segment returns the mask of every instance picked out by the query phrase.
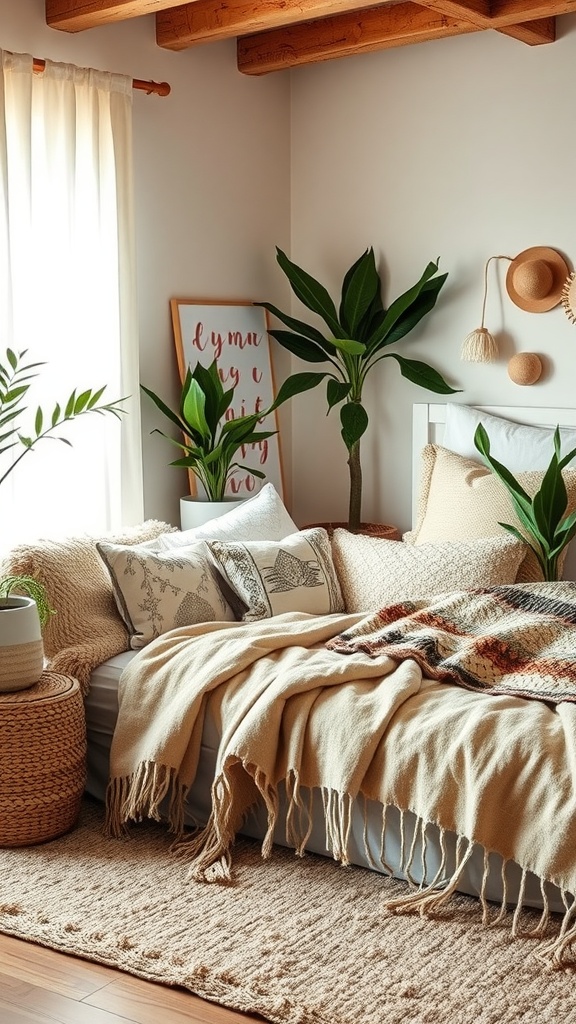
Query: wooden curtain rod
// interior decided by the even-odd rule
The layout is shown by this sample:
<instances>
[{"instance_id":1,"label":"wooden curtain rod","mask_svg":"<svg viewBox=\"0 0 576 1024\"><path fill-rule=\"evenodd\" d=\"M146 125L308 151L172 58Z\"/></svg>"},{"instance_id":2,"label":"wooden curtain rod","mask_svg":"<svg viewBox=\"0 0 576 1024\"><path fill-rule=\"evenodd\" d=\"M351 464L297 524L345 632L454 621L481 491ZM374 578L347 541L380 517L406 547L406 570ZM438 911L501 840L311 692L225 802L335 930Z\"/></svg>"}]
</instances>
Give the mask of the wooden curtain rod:
<instances>
[{"instance_id":1,"label":"wooden curtain rod","mask_svg":"<svg viewBox=\"0 0 576 1024\"><path fill-rule=\"evenodd\" d=\"M170 85L166 82L157 83L152 81L133 79L132 84L134 89L145 91L148 94L156 94L163 97L169 95L171 91ZM46 63L44 59L37 58L33 58L33 72L40 73L45 70Z\"/></svg>"}]
</instances>

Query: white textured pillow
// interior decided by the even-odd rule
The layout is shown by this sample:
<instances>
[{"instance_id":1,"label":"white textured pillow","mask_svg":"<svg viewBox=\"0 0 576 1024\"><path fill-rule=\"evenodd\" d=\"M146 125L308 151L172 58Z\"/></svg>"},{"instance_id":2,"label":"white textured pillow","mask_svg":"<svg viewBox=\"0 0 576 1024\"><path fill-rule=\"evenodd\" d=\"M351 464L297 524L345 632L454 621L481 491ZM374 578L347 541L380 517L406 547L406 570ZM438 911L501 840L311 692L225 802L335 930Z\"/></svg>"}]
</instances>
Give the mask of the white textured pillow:
<instances>
[{"instance_id":1,"label":"white textured pillow","mask_svg":"<svg viewBox=\"0 0 576 1024\"><path fill-rule=\"evenodd\" d=\"M487 467L478 461L465 458L440 446L429 444L422 450L420 495L415 528L402 536L406 543L419 545L449 540L455 541L479 539L485 537L507 535L499 523L505 522L522 529L507 491L496 475ZM542 574L533 552L528 550L519 570L517 582L536 582L542 580ZM515 472L516 478L530 496L534 495L543 480L543 472ZM576 511L576 470L566 469L563 473L568 495L568 512ZM559 558L562 570L566 549Z\"/></svg>"},{"instance_id":2,"label":"white textured pillow","mask_svg":"<svg viewBox=\"0 0 576 1024\"><path fill-rule=\"evenodd\" d=\"M302 530L277 542L268 541L236 542L206 541L207 545L225 582L238 597L245 609L242 615L243 621L254 621L286 612L298 611L314 614L325 614L344 610L343 600L334 566L327 532L322 528Z\"/></svg>"},{"instance_id":3,"label":"white textured pillow","mask_svg":"<svg viewBox=\"0 0 576 1024\"><path fill-rule=\"evenodd\" d=\"M429 599L441 593L470 588L513 583L526 550L524 545L511 536L493 537L479 540L416 545L382 539L336 529L332 539L333 558L344 599L346 612L350 613L375 611L382 607L406 600Z\"/></svg>"},{"instance_id":4,"label":"white textured pillow","mask_svg":"<svg viewBox=\"0 0 576 1024\"><path fill-rule=\"evenodd\" d=\"M160 550L173 550L178 547L187 546L193 541L216 539L226 541L280 540L298 530L297 526L290 517L277 491L271 483L266 483L257 494L223 515L193 529L166 534L159 539L158 546Z\"/></svg>"},{"instance_id":5,"label":"white textured pillow","mask_svg":"<svg viewBox=\"0 0 576 1024\"><path fill-rule=\"evenodd\" d=\"M131 649L140 649L160 635L180 626L211 621L233 621L236 616L220 590L210 556L203 542L171 552L152 551L144 546L127 546L98 542L97 549L109 573L118 609L128 629Z\"/></svg>"},{"instance_id":6,"label":"white textured pillow","mask_svg":"<svg viewBox=\"0 0 576 1024\"><path fill-rule=\"evenodd\" d=\"M446 422L441 446L463 456L480 461L481 457L474 444L474 434L479 423L483 424L489 436L491 455L506 466L513 473L546 469L554 452L553 440L554 428L523 424L455 403L448 403L446 407ZM562 455L576 447L576 428L560 427Z\"/></svg>"}]
</instances>

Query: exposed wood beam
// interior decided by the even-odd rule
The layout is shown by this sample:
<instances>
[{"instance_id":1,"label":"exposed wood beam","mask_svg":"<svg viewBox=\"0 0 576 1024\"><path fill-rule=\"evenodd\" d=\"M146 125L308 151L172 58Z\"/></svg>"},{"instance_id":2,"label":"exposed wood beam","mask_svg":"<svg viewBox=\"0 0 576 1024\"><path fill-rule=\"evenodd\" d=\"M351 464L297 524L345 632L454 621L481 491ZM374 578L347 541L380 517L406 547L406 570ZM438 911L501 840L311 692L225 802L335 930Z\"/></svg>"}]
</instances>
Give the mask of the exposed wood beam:
<instances>
[{"instance_id":1,"label":"exposed wood beam","mask_svg":"<svg viewBox=\"0 0 576 1024\"><path fill-rule=\"evenodd\" d=\"M478 28L487 29L502 29L508 26L520 26L525 22L541 21L540 29L535 29L535 35L549 34L550 30L549 22L556 16L576 11L576 0L495 0L490 4L485 6L460 3L455 0L420 0L426 7L456 18L460 17L468 20ZM548 28L544 28L544 22L548 22Z\"/></svg>"},{"instance_id":2,"label":"exposed wood beam","mask_svg":"<svg viewBox=\"0 0 576 1024\"><path fill-rule=\"evenodd\" d=\"M402 2L390 6L371 8L360 13L351 13L240 38L237 44L238 69L245 74L257 75L336 58L476 31L476 27L462 20L449 18L411 2Z\"/></svg>"},{"instance_id":3,"label":"exposed wood beam","mask_svg":"<svg viewBox=\"0 0 576 1024\"><path fill-rule=\"evenodd\" d=\"M554 17L550 17L498 28L498 31L529 45L538 45L547 44L555 41L556 35L556 23Z\"/></svg>"},{"instance_id":4,"label":"exposed wood beam","mask_svg":"<svg viewBox=\"0 0 576 1024\"><path fill-rule=\"evenodd\" d=\"M167 10L158 14L156 20L156 39L159 46L174 50L181 50L196 44L260 32L318 18L374 7L374 0L327 0L246 0L193 0L176 9ZM379 9L384 10L386 5Z\"/></svg>"},{"instance_id":5,"label":"exposed wood beam","mask_svg":"<svg viewBox=\"0 0 576 1024\"><path fill-rule=\"evenodd\" d=\"M153 13L188 2L188 0L46 0L46 21L49 26L65 31L75 32L111 22L127 20L131 18Z\"/></svg>"}]
</instances>

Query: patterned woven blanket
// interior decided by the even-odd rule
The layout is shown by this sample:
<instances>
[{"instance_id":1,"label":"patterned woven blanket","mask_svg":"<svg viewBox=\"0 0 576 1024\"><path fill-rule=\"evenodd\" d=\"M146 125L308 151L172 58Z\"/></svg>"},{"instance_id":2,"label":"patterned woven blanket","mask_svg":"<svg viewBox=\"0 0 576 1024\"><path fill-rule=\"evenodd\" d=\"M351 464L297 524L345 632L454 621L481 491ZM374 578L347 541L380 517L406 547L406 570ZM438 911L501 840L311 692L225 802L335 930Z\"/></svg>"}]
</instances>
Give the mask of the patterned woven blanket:
<instances>
[{"instance_id":1,"label":"patterned woven blanket","mask_svg":"<svg viewBox=\"0 0 576 1024\"><path fill-rule=\"evenodd\" d=\"M576 700L576 582L562 581L502 586L443 594L430 601L406 602L383 608L328 642L330 650L345 654L362 652L371 656L387 655L400 661L413 657L428 678L457 684L471 690L524 697L554 703Z\"/></svg>"}]
</instances>

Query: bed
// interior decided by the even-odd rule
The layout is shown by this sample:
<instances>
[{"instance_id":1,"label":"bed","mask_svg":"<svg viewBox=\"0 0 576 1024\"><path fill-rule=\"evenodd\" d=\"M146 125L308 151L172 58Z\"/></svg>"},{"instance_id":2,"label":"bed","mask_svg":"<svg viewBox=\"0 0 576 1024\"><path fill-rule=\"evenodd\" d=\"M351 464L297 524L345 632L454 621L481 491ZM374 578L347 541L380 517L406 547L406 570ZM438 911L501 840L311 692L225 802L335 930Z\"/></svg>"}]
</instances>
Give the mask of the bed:
<instances>
[{"instance_id":1,"label":"bed","mask_svg":"<svg viewBox=\"0 0 576 1024\"><path fill-rule=\"evenodd\" d=\"M384 584L392 596L390 604L402 598L398 558L405 558L412 583L411 599L417 597L424 578L439 573L444 583L443 593L457 590L454 578L444 576L448 543L466 560L473 543L479 554L474 563L460 562L455 578L461 581L464 573L469 585L480 589L512 586L524 562L524 555L510 538L498 537L497 508L488 527L484 519L474 540L436 536L431 540L425 532L438 531L438 515L422 504L423 477L432 475L425 485L427 500L432 501L434 474L447 469L439 463L439 453L450 452L449 470L456 468L465 479L471 430L479 412L491 426L514 463L514 470L539 475L550 457L551 427L559 422L564 428L566 445L576 446L576 417L572 410L484 407L480 410L461 409L465 422L449 423L451 449L444 449L447 406L418 404L413 408L414 502L413 529L406 534L404 543L370 540L370 544L379 543L391 565L378 562L379 573L373 571L376 549L360 538L341 538L332 550L337 582L341 583L342 604L336 606L330 578L323 591L317 579L307 579L303 600L312 602L293 611L279 582L279 566L275 562L275 585L256 595L247 583L248 571L245 565L239 574L238 561L244 553L229 543L226 526L207 542L226 585L223 589L226 612L219 610L217 621L190 627L173 617L169 607L160 637L146 636L147 623L132 621L131 650L118 649L118 635L112 640L113 652L102 640L104 619L114 613L118 626L118 611L130 617L130 594L123 593L112 614L109 593L100 610L101 620L92 634L83 623L81 641L61 651L62 638L56 638L50 651L56 668L83 673L90 664L90 674L83 677L88 735L88 765L87 792L100 801L114 801L110 780L111 749L118 722L118 685L121 674L125 680L168 666L163 682L169 679L174 652L191 643L198 659L196 676L200 679L204 670L219 672L230 651L248 635L256 637L255 644L279 645L275 625L286 626L286 633L296 635L295 646L303 645L302 636L313 638L304 647L324 650L343 635L348 644L356 641L356 647L346 652L363 659L362 640L355 631L375 612ZM503 913L507 906L542 908L544 929L550 912L562 913L564 939L572 927L573 891L563 884L542 880L524 864L523 869L509 857L472 841L467 843L464 857L461 834L433 821L425 822L408 808L387 805L385 830L382 804L358 794L346 809L346 856L328 833L327 819L337 814L322 787L307 790L304 785L297 798L308 814L305 841L298 852L308 850L408 880L408 906L432 885L431 902L438 891L444 899L453 887L479 897L487 920L492 902ZM181 814L171 821L177 830L195 830L211 823L213 784L228 722L220 700L215 703L204 702L192 781L186 793ZM285 534L295 525L270 497L270 485L266 485L260 520L256 511L248 536L258 538L241 544L257 560L266 544L277 543L266 539L266 529L283 532L282 549L292 560L288 567L312 565L298 544L312 545L314 566L324 566L326 577L330 576L324 537L308 536L309 531ZM167 559L180 552L178 532L170 531L167 524L153 524L150 538L139 532L135 538L106 538L98 544L99 559L105 563L112 584L122 583L127 574L137 589L147 586L146 571L140 580L132 546L156 553L145 558L157 556L159 542L164 544ZM275 843L294 847L294 829L285 827L294 805L294 780L278 779L278 809L264 800L247 800L248 810L241 814L237 828L245 834L262 840L272 835ZM569 698L560 705L551 700L532 704L534 728L546 731L558 708L562 706L562 728L569 732L576 723L572 716L576 706ZM16 552L11 569L28 572L33 558L36 571L41 562L47 573L43 550ZM167 820L171 817L169 784L158 790L154 811ZM471 701L494 701L494 697L463 689L455 699L468 707ZM268 602L268 617L257 612L238 627L239 609L260 608L258 602ZM208 601L216 602L204 577L199 577L198 592ZM84 572L84 607L92 600L92 577ZM576 473L572 472L568 486L571 508L576 504ZM564 805L572 802L574 796L571 777L566 782ZM431 446L434 450L433 468L428 470L422 456ZM83 544L82 557L94 559L94 544ZM128 819L138 819L142 805L134 804ZM437 696L442 686L429 680L430 692ZM522 699L508 696L502 697L503 707ZM167 705L165 687L159 699L158 707ZM442 561L425 562L431 550ZM310 632L317 615L321 627L317 633ZM78 564L69 569L77 586ZM507 436L507 421L513 434L519 427L516 437ZM122 761L125 752L116 750L116 759ZM533 586L529 572L523 585ZM567 560L565 576L570 579L570 564ZM494 454L506 461L497 445ZM523 469L522 459L528 459L528 469ZM132 610L138 604L132 593ZM127 803L125 792L118 804ZM230 675L234 690L236 674ZM145 702L138 700L141 714ZM324 593L325 604L317 604ZM50 551L53 568L55 551Z\"/></svg>"}]
</instances>

